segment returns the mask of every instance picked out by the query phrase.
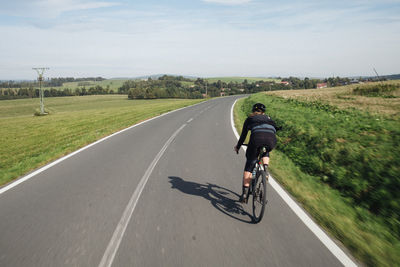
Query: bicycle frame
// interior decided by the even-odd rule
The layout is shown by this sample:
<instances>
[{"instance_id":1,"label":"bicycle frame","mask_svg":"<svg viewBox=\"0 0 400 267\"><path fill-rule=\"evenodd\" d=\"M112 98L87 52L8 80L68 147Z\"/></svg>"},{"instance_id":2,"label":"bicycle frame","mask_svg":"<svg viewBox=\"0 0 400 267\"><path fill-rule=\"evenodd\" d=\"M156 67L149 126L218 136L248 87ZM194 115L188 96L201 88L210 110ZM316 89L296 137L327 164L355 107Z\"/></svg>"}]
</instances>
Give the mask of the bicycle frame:
<instances>
[{"instance_id":1,"label":"bicycle frame","mask_svg":"<svg viewBox=\"0 0 400 267\"><path fill-rule=\"evenodd\" d=\"M263 159L263 154L268 151L266 147L262 147L259 152L258 159L254 167L252 174L252 178L249 189L247 192L245 203L247 203L250 195L254 196L253 197L253 222L256 223L260 222L264 214L265 206L267 201L266 198L266 187L268 171L264 166ZM261 206L259 213L255 211L259 209L255 207L259 205L255 204L260 202Z\"/></svg>"}]
</instances>

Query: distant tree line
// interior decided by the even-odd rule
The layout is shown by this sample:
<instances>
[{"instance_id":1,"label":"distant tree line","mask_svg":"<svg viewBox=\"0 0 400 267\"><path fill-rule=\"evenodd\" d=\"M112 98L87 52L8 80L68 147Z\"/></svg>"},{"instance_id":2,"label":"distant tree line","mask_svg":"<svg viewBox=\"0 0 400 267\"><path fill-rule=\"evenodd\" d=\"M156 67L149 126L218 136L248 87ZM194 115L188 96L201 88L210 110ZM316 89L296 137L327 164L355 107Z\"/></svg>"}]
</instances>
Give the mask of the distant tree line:
<instances>
[{"instance_id":1,"label":"distant tree line","mask_svg":"<svg viewBox=\"0 0 400 267\"><path fill-rule=\"evenodd\" d=\"M187 78L186 78L182 76L176 76L164 75L160 77L159 76L158 80L169 80L182 81L191 82L194 80ZM150 78L149 78L150 80L152 79Z\"/></svg>"},{"instance_id":2,"label":"distant tree line","mask_svg":"<svg viewBox=\"0 0 400 267\"><path fill-rule=\"evenodd\" d=\"M101 81L105 80L105 78L99 77L94 77L78 78L68 77L64 78L60 77L62 78L51 78L51 79L46 81L45 86L50 87L54 87L61 86L65 83L70 82L84 82L97 81Z\"/></svg>"},{"instance_id":3,"label":"distant tree line","mask_svg":"<svg viewBox=\"0 0 400 267\"><path fill-rule=\"evenodd\" d=\"M195 86L188 86L181 82L188 82L193 83L193 80L187 79L181 76L176 77L172 76L165 75L155 80L149 78L146 80L136 81L138 80L131 80L127 81L119 88L118 93L121 94L128 94L128 99L145 99L168 98L203 98L202 92L206 90Z\"/></svg>"},{"instance_id":4,"label":"distant tree line","mask_svg":"<svg viewBox=\"0 0 400 267\"><path fill-rule=\"evenodd\" d=\"M306 78L302 79L294 77L284 78L276 78L281 82L261 80L249 83L247 79L242 82L224 82L220 80L214 82L210 82L205 79L199 78L195 80L186 78L182 76L173 76L165 75L155 79L149 78L146 80L128 80L115 92L107 86L106 89L99 85L89 87L92 81L101 81L105 79L101 77L75 78L70 77L62 78L52 78L44 82L44 93L45 97L75 96L103 94L127 94L129 99L145 99L168 98L202 98L207 96L214 97L227 95L248 94L266 91L300 89L310 89L317 88L317 84L322 83L326 83L327 87L341 86L353 83L372 81L376 81L376 79L369 78L349 79L351 78L332 77L324 79L314 79ZM0 99L30 98L39 97L39 91L37 82L25 82L4 81L0 83ZM78 82L78 88L72 89L62 89L52 88L61 86L67 82Z\"/></svg>"},{"instance_id":5,"label":"distant tree line","mask_svg":"<svg viewBox=\"0 0 400 267\"><path fill-rule=\"evenodd\" d=\"M94 86L86 89L86 87L72 89L66 88L62 90L53 88L44 88L43 91L45 97L55 97L74 96L95 95L114 94L115 92L107 86L107 89L100 86ZM0 89L0 100L14 99L27 98L35 98L39 97L40 90L31 86L28 88L4 88Z\"/></svg>"},{"instance_id":6,"label":"distant tree line","mask_svg":"<svg viewBox=\"0 0 400 267\"><path fill-rule=\"evenodd\" d=\"M284 80L289 83L276 83L273 81L260 81L249 83L246 79L242 82L224 82L220 80L213 82L209 82L205 79L199 78L195 80L183 78L182 76L177 77L164 75L156 80L149 78L146 80L131 80L127 81L119 88L118 93L121 94L128 94L129 99L144 99L167 98L202 98L206 96L215 97L223 95L249 94L263 91L311 88L316 88L317 83L322 82L321 80L311 80L307 78L304 80L292 77Z\"/></svg>"},{"instance_id":7,"label":"distant tree line","mask_svg":"<svg viewBox=\"0 0 400 267\"><path fill-rule=\"evenodd\" d=\"M62 77L58 78L54 78L48 79L43 82L43 86L46 87L57 87L61 86L65 83L70 82L78 82L101 81L105 80L105 78L99 77L87 77L83 78L63 77L65 78ZM12 80L8 81L1 81L0 84L0 88L28 88L32 86L34 87L39 85L37 81L15 81Z\"/></svg>"}]
</instances>

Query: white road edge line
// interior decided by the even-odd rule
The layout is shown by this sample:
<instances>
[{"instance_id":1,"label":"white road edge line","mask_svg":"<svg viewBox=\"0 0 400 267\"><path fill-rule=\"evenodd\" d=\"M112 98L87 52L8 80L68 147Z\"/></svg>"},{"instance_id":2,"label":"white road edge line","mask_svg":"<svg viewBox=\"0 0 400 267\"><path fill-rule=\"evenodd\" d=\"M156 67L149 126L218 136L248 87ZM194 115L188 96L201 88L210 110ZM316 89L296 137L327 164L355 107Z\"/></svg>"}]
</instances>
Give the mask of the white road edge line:
<instances>
[{"instance_id":1,"label":"white road edge line","mask_svg":"<svg viewBox=\"0 0 400 267\"><path fill-rule=\"evenodd\" d=\"M301 220L317 237L331 252L344 266L357 266L330 238L316 223L312 220L282 188L275 180L270 174L269 178L269 182L274 190L278 193L281 197ZM231 125L234 133L237 139L240 137L234 125L233 113L234 107L238 99L236 99L231 108ZM247 148L241 147L245 150Z\"/></svg>"},{"instance_id":2,"label":"white road edge line","mask_svg":"<svg viewBox=\"0 0 400 267\"><path fill-rule=\"evenodd\" d=\"M151 163L144 174L134 192L117 226L110 241L99 265L99 267L110 267L112 264L121 242L128 224L130 220L137 203L144 188L153 170L161 157L168 147L172 142L177 135L187 124L183 124L179 129L175 131L173 135L167 141Z\"/></svg>"},{"instance_id":3,"label":"white road edge line","mask_svg":"<svg viewBox=\"0 0 400 267\"><path fill-rule=\"evenodd\" d=\"M198 105L206 102L208 101L204 101L196 104L184 107L174 110L168 112L141 122L129 127L117 132L103 138L82 148L52 162L50 164L46 165L31 173L5 186L1 188L0 189L0 195L9 190L42 172L63 161L89 148L114 136L131 129L140 125L169 114L180 110Z\"/></svg>"}]
</instances>

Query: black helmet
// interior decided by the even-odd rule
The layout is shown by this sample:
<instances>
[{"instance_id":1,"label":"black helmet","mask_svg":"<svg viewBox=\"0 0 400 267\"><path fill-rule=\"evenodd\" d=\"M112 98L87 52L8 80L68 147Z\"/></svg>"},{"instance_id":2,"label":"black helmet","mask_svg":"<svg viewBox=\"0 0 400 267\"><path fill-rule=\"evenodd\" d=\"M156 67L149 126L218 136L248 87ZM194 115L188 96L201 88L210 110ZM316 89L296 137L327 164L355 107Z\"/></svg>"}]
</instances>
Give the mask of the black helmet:
<instances>
[{"instance_id":1,"label":"black helmet","mask_svg":"<svg viewBox=\"0 0 400 267\"><path fill-rule=\"evenodd\" d=\"M253 105L252 112L258 111L262 111L264 113L266 109L265 105L261 103L257 103Z\"/></svg>"}]
</instances>

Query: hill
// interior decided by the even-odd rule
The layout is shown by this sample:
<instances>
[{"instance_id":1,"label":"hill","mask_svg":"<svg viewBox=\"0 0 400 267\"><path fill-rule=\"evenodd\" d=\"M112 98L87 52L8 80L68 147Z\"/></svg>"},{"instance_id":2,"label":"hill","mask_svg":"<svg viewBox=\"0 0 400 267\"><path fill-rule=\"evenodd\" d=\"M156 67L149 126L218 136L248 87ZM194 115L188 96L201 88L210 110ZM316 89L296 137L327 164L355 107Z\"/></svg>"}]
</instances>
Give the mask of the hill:
<instances>
[{"instance_id":1,"label":"hill","mask_svg":"<svg viewBox=\"0 0 400 267\"><path fill-rule=\"evenodd\" d=\"M399 80L400 78L400 74L395 74L391 75L386 75L381 77L389 80Z\"/></svg>"}]
</instances>

